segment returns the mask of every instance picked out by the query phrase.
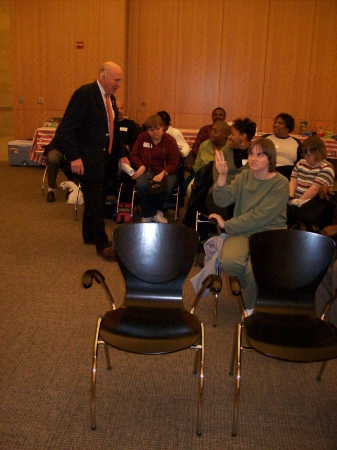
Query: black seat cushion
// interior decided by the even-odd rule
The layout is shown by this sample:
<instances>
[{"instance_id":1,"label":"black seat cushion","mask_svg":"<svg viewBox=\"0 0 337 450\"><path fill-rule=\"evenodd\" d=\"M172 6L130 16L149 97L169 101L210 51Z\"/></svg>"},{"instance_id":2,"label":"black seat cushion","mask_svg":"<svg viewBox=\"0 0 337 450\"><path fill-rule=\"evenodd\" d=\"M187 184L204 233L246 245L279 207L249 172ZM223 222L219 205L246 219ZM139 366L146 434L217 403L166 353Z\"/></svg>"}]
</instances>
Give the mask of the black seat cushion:
<instances>
[{"instance_id":1,"label":"black seat cushion","mask_svg":"<svg viewBox=\"0 0 337 450\"><path fill-rule=\"evenodd\" d=\"M168 353L182 350L189 347L197 342L200 334L200 324L197 316L191 314L184 309L178 308L162 308L158 307L154 308L148 307L129 306L106 312L101 322L100 334L101 338L108 344L119 349L133 353L152 354Z\"/></svg>"},{"instance_id":2,"label":"black seat cushion","mask_svg":"<svg viewBox=\"0 0 337 450\"><path fill-rule=\"evenodd\" d=\"M258 351L273 357L290 361L307 362L322 361L337 358L337 329L333 324L323 321L318 317L314 314L281 314L255 313L246 318L244 322L248 337L249 343Z\"/></svg>"}]
</instances>

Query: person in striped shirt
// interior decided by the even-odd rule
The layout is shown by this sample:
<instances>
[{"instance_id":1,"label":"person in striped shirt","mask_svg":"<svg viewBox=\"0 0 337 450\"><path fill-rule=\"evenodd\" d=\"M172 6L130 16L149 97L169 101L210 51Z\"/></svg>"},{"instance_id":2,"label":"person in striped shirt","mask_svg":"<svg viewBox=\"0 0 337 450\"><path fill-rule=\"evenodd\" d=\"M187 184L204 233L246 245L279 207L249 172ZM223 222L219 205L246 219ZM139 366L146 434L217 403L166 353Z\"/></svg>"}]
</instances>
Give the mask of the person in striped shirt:
<instances>
[{"instance_id":1,"label":"person in striped shirt","mask_svg":"<svg viewBox=\"0 0 337 450\"><path fill-rule=\"evenodd\" d=\"M321 186L332 186L334 181L334 167L326 160L327 152L324 142L317 136L310 136L304 142L302 148L303 159L298 162L291 173L290 184L290 198L288 204L288 226L293 225L296 221L301 221L314 223L323 212L327 200L319 198L318 192Z\"/></svg>"}]
</instances>

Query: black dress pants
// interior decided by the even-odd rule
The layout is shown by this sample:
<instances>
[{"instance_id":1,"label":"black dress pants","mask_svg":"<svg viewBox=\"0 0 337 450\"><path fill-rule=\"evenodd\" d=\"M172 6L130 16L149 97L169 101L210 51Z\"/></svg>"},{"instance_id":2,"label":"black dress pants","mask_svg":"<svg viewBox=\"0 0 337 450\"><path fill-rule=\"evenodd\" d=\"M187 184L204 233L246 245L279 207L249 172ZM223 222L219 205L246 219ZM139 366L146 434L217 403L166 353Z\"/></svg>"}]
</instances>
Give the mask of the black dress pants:
<instances>
[{"instance_id":1,"label":"black dress pants","mask_svg":"<svg viewBox=\"0 0 337 450\"><path fill-rule=\"evenodd\" d=\"M109 246L109 240L105 230L105 222L104 218L105 214L105 206L109 179L115 181L117 177L118 165L118 161L114 159L114 155L107 155L104 167L104 172L102 181L89 181L84 178L81 181L81 186L85 202L82 225L82 235L84 241L90 241L95 243L97 250L102 250Z\"/></svg>"},{"instance_id":2,"label":"black dress pants","mask_svg":"<svg viewBox=\"0 0 337 450\"><path fill-rule=\"evenodd\" d=\"M106 190L104 187L104 183L100 182L84 181L81 182L81 186L85 203L82 225L82 235L84 241L94 242L98 250L102 250L108 246L108 237L105 231L105 223L104 216L106 196Z\"/></svg>"}]
</instances>

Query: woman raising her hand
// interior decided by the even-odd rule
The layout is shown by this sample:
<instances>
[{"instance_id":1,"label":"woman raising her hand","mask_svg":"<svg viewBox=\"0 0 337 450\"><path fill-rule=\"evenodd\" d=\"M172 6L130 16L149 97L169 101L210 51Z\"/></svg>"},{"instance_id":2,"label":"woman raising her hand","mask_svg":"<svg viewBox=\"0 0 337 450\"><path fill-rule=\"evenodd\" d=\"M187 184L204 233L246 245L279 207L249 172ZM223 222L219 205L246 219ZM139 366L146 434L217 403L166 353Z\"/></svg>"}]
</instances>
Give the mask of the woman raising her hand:
<instances>
[{"instance_id":1,"label":"woman raising her hand","mask_svg":"<svg viewBox=\"0 0 337 450\"><path fill-rule=\"evenodd\" d=\"M213 196L215 204L221 207L226 207L231 204L235 203L233 219L225 221L219 214L210 214L209 219L213 218L217 220L219 226L226 235L219 259L225 272L230 276L237 276L243 289L243 299L248 313L252 313L256 300L256 286L249 256L249 236L257 232L274 229L286 229L287 203L289 196L289 184L287 179L275 171L276 163L276 151L274 143L268 139L261 138L253 142L248 151L248 159L249 169L236 176L229 186L227 183L228 167L222 152L217 151L215 157L215 163L219 176L217 181L213 187Z\"/></svg>"}]
</instances>

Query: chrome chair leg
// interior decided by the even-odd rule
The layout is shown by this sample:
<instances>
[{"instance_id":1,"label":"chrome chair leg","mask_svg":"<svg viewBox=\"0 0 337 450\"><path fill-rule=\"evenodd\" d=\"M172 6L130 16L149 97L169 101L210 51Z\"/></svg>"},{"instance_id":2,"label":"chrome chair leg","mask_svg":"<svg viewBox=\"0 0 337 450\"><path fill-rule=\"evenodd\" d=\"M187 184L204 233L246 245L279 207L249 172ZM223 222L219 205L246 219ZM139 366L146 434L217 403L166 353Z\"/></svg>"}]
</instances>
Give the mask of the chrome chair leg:
<instances>
[{"instance_id":1,"label":"chrome chair leg","mask_svg":"<svg viewBox=\"0 0 337 450\"><path fill-rule=\"evenodd\" d=\"M48 166L47 165L44 171L42 183L42 196L44 196L45 184L45 180L47 173Z\"/></svg>"},{"instance_id":2,"label":"chrome chair leg","mask_svg":"<svg viewBox=\"0 0 337 450\"><path fill-rule=\"evenodd\" d=\"M218 293L214 293L213 296L214 296L214 300L213 317L213 327L216 327L217 325L217 317L218 301Z\"/></svg>"},{"instance_id":3,"label":"chrome chair leg","mask_svg":"<svg viewBox=\"0 0 337 450\"><path fill-rule=\"evenodd\" d=\"M233 341L231 359L230 366L229 375L232 376L234 372L234 365L236 361L237 351L237 324L235 324L234 336Z\"/></svg>"},{"instance_id":4,"label":"chrome chair leg","mask_svg":"<svg viewBox=\"0 0 337 450\"><path fill-rule=\"evenodd\" d=\"M233 423L232 426L232 435L233 437L237 435L237 430L239 410L240 393L241 371L241 348L242 328L242 324L237 324L237 340L236 355L237 365L235 382L234 401Z\"/></svg>"},{"instance_id":5,"label":"chrome chair leg","mask_svg":"<svg viewBox=\"0 0 337 450\"><path fill-rule=\"evenodd\" d=\"M179 185L176 189L176 191L173 195L177 196L176 197L175 214L175 222L176 224L179 216L179 190L180 192Z\"/></svg>"},{"instance_id":6,"label":"chrome chair leg","mask_svg":"<svg viewBox=\"0 0 337 450\"><path fill-rule=\"evenodd\" d=\"M136 192L134 188L132 194L131 208L130 219L130 223L133 223L134 210L134 206L135 194Z\"/></svg>"},{"instance_id":7,"label":"chrome chair leg","mask_svg":"<svg viewBox=\"0 0 337 450\"><path fill-rule=\"evenodd\" d=\"M197 435L201 437L202 431L202 426L203 406L204 384L204 322L201 322L201 351L200 349L201 354L199 372L199 383L198 402L197 425Z\"/></svg>"},{"instance_id":8,"label":"chrome chair leg","mask_svg":"<svg viewBox=\"0 0 337 450\"><path fill-rule=\"evenodd\" d=\"M321 377L324 371L328 361L323 361L320 368L319 372L316 378L317 381L321 381Z\"/></svg>"},{"instance_id":9,"label":"chrome chair leg","mask_svg":"<svg viewBox=\"0 0 337 450\"><path fill-rule=\"evenodd\" d=\"M204 337L205 331L204 322L200 322L200 335L199 339L198 344L191 346L191 349L194 349L196 352L194 362L194 368L193 373L199 375L198 399L197 414L197 435L201 437L202 431L202 425L203 405L204 383Z\"/></svg>"},{"instance_id":10,"label":"chrome chair leg","mask_svg":"<svg viewBox=\"0 0 337 450\"><path fill-rule=\"evenodd\" d=\"M79 196L81 189L81 185L79 182L77 193L75 205L75 221L77 221L77 217L78 203Z\"/></svg>"},{"instance_id":11,"label":"chrome chair leg","mask_svg":"<svg viewBox=\"0 0 337 450\"><path fill-rule=\"evenodd\" d=\"M93 355L92 373L91 382L91 409L90 407L91 415L91 426L92 430L96 430L96 416L95 403L96 389L97 367L98 345L100 325L101 323L101 317L99 317L97 323L96 331L95 335Z\"/></svg>"}]
</instances>

